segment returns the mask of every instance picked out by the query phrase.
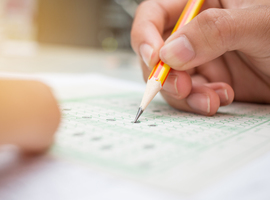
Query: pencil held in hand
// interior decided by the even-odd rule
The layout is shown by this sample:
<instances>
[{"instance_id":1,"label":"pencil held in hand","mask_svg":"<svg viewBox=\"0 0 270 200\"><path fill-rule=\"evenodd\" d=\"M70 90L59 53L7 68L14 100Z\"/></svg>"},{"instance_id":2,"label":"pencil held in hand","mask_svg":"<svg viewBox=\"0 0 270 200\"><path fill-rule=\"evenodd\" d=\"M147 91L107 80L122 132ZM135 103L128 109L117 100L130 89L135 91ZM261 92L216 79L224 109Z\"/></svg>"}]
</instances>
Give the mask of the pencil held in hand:
<instances>
[{"instance_id":1,"label":"pencil held in hand","mask_svg":"<svg viewBox=\"0 0 270 200\"><path fill-rule=\"evenodd\" d=\"M171 68L166 64L160 60L153 70L148 79L145 93L144 94L142 101L137 114L135 118L134 123L136 123L139 118L142 114L146 108L156 95L162 88L171 70ZM177 23L172 32L172 34L180 28L182 27L191 21L199 12L204 2L204 0L189 0L186 5Z\"/></svg>"}]
</instances>

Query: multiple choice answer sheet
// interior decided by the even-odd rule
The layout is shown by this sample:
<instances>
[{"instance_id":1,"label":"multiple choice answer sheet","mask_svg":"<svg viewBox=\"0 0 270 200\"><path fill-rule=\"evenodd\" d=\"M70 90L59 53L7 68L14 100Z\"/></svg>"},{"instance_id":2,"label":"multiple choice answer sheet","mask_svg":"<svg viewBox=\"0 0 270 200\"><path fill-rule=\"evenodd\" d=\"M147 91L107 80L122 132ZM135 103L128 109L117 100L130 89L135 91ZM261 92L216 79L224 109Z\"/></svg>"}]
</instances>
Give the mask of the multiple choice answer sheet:
<instances>
[{"instance_id":1,"label":"multiple choice answer sheet","mask_svg":"<svg viewBox=\"0 0 270 200\"><path fill-rule=\"evenodd\" d=\"M103 84L101 88L97 82L89 83L87 87L77 87L77 90L85 90L85 94L89 95L72 98L72 89L69 89L70 97L61 100L61 108L63 115L62 123L56 135L56 141L51 151L55 155L62 156L88 164L94 168L113 174L171 190L181 194L189 194L199 190L215 182L231 172L270 150L270 106L253 104L237 103L225 107L221 107L216 115L212 117L206 117L173 109L160 98L154 99L141 117L138 123L131 123L134 119L144 91L128 89L119 90L120 86L112 81L106 82L106 78L98 77Z\"/></svg>"}]
</instances>

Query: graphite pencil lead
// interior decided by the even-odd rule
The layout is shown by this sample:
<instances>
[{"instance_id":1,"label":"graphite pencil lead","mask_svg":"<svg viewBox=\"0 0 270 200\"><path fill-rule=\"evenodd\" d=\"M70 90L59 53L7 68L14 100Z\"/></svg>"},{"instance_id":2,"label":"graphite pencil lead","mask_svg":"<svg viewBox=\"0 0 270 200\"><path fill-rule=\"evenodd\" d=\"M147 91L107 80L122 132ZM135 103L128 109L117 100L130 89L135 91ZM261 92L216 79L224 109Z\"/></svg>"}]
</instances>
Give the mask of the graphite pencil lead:
<instances>
[{"instance_id":1,"label":"graphite pencil lead","mask_svg":"<svg viewBox=\"0 0 270 200\"><path fill-rule=\"evenodd\" d=\"M142 115L143 111L143 110L140 106L137 113L137 114L133 123L136 123L141 115Z\"/></svg>"}]
</instances>

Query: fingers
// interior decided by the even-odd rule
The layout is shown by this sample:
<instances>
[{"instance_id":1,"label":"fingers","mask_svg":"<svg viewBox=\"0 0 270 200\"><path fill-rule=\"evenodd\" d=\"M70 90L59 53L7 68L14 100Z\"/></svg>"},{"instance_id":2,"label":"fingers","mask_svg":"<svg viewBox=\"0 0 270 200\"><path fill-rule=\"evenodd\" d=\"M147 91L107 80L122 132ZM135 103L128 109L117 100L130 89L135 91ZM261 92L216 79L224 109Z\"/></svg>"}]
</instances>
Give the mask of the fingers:
<instances>
[{"instance_id":1,"label":"fingers","mask_svg":"<svg viewBox=\"0 0 270 200\"><path fill-rule=\"evenodd\" d=\"M265 27L270 27L269 19L266 19L265 16L269 16L270 12L270 8L265 6L263 7L259 7L235 10L215 9L209 9L204 11L188 24L170 36L160 51L160 58L168 65L177 70L187 70L203 64L216 58L228 51L239 50L248 55L261 57L270 53L269 46L264 44L268 37L267 33L269 29Z\"/></svg>"},{"instance_id":2,"label":"fingers","mask_svg":"<svg viewBox=\"0 0 270 200\"><path fill-rule=\"evenodd\" d=\"M185 98L189 95L192 88L192 84L191 79L188 73L187 72L183 72L172 70L169 75L163 87L163 93L165 93L173 98L177 99L181 99Z\"/></svg>"},{"instance_id":3,"label":"fingers","mask_svg":"<svg viewBox=\"0 0 270 200\"><path fill-rule=\"evenodd\" d=\"M203 85L215 91L218 96L219 96L220 102L220 106L224 106L228 105L232 103L234 99L234 92L231 86L225 83L220 82L218 83L211 83L205 84Z\"/></svg>"},{"instance_id":4,"label":"fingers","mask_svg":"<svg viewBox=\"0 0 270 200\"><path fill-rule=\"evenodd\" d=\"M172 70L169 75L165 83L161 92L166 101L173 107L177 109L210 116L215 114L220 106L228 105L232 103L234 99L234 92L232 88L229 84L225 83L209 83L207 79L203 75L195 74L195 70L189 70L190 72ZM145 81L147 80L149 75L150 71L145 65L142 60L143 72ZM192 74L192 82L190 76Z\"/></svg>"},{"instance_id":5,"label":"fingers","mask_svg":"<svg viewBox=\"0 0 270 200\"><path fill-rule=\"evenodd\" d=\"M191 90L192 87L192 83L190 75L186 72L171 70L171 71L168 76L167 79L164 84L162 91L167 94L173 98L177 99L181 99L186 98L189 94ZM141 62L143 74L143 76L146 83L149 75L151 71L147 68L143 62L142 60Z\"/></svg>"},{"instance_id":6,"label":"fingers","mask_svg":"<svg viewBox=\"0 0 270 200\"><path fill-rule=\"evenodd\" d=\"M187 0L177 1L179 0L172 0L167 2L160 0L154 1L146 1L141 4L138 9L136 15L133 25L131 33L131 43L134 50L142 59L145 63L151 69L156 65L159 60L159 52L160 48L164 45L163 34L167 32L166 30L172 28L177 20Z\"/></svg>"},{"instance_id":7,"label":"fingers","mask_svg":"<svg viewBox=\"0 0 270 200\"><path fill-rule=\"evenodd\" d=\"M215 91L205 86L201 85L193 85L191 92L188 96L187 98L183 99L180 100L172 97L172 96L162 92L162 94L166 101L173 107L180 110L189 112L196 113L208 116L214 115L217 111L220 105L220 101L219 97Z\"/></svg>"},{"instance_id":8,"label":"fingers","mask_svg":"<svg viewBox=\"0 0 270 200\"><path fill-rule=\"evenodd\" d=\"M214 115L217 111L219 107L231 104L234 98L234 93L232 88L228 84L224 83L210 83L202 84L198 82L193 82L191 91L187 94L181 96L177 96L173 93L168 91L161 91L162 94L166 101L173 107L180 110L196 113L208 116ZM178 84L179 90L182 88Z\"/></svg>"},{"instance_id":9,"label":"fingers","mask_svg":"<svg viewBox=\"0 0 270 200\"><path fill-rule=\"evenodd\" d=\"M204 77L209 81L207 82L223 82L228 84L232 86L233 84L231 73L227 64L227 63L224 58L223 56L217 58L196 68L196 72ZM239 65L235 65L239 68L240 67Z\"/></svg>"}]
</instances>

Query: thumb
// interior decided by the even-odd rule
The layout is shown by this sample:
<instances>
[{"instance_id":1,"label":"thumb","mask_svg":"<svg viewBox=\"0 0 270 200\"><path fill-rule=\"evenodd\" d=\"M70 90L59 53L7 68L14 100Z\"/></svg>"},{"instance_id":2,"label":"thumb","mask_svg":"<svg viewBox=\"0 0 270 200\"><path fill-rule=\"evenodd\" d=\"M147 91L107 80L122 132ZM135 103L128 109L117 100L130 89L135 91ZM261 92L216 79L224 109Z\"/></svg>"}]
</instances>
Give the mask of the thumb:
<instances>
[{"instance_id":1,"label":"thumb","mask_svg":"<svg viewBox=\"0 0 270 200\"><path fill-rule=\"evenodd\" d=\"M186 70L201 65L214 59L229 51L238 50L250 56L257 57L261 57L269 55L270 51L269 45L265 45L267 40L269 40L269 33L268 33L270 26L268 17L270 14L269 7L265 6L251 8L230 10L220 9L209 9L202 12L188 24L180 29L171 36L168 39L160 51L160 58L168 65L177 70Z\"/></svg>"}]
</instances>

